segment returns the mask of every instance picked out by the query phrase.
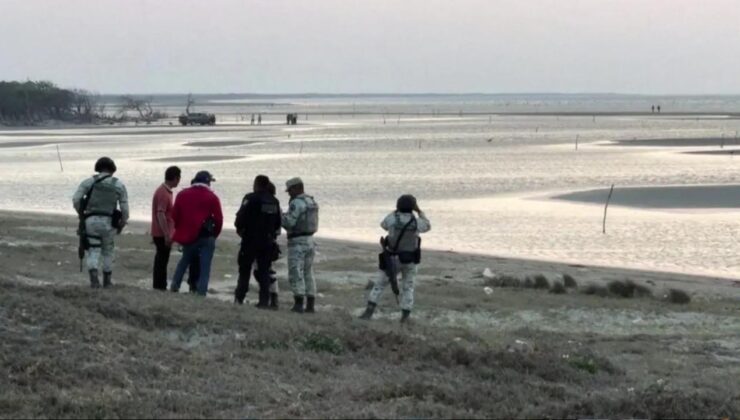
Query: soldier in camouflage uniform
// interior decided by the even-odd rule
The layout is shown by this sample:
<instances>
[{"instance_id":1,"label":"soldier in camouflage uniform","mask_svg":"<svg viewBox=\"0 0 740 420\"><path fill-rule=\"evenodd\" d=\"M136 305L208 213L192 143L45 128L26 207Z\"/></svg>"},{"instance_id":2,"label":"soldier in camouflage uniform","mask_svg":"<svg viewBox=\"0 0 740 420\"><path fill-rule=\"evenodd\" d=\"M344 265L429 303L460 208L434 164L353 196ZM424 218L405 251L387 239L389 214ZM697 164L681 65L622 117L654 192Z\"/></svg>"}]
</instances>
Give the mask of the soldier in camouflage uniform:
<instances>
[{"instance_id":1,"label":"soldier in camouflage uniform","mask_svg":"<svg viewBox=\"0 0 740 420\"><path fill-rule=\"evenodd\" d=\"M370 320L378 302L385 288L389 283L389 274L395 277L397 271L400 271L402 278L400 306L402 310L401 322L407 322L413 308L414 300L414 283L421 254L419 234L430 231L431 225L425 214L419 208L415 197L411 195L403 195L397 201L397 210L389 214L381 223L381 228L389 232L385 239L384 252L388 254L387 264L392 265L394 269L389 270L387 266L379 271L379 276L368 296L367 308L360 318Z\"/></svg>"},{"instance_id":2,"label":"soldier in camouflage uniform","mask_svg":"<svg viewBox=\"0 0 740 420\"><path fill-rule=\"evenodd\" d=\"M282 224L288 235L288 258L289 280L294 296L294 305L292 311L298 313L314 313L315 309L316 286L312 267L315 254L315 244L313 236L318 231L318 205L312 196L305 194L303 182L300 178L292 178L286 182L287 191L290 195L289 210L282 215ZM304 296L306 305L304 310Z\"/></svg>"},{"instance_id":3,"label":"soldier in camouflage uniform","mask_svg":"<svg viewBox=\"0 0 740 420\"><path fill-rule=\"evenodd\" d=\"M102 257L103 279L103 287L112 287L112 275L114 255L114 237L127 223L129 216L128 198L125 186L119 179L112 176L117 170L115 163L110 158L104 157L97 161L95 167L96 175L83 181L79 186L73 197L73 205L78 214L84 221L88 246L85 254L91 287L96 288L100 287L98 272Z\"/></svg>"}]
</instances>

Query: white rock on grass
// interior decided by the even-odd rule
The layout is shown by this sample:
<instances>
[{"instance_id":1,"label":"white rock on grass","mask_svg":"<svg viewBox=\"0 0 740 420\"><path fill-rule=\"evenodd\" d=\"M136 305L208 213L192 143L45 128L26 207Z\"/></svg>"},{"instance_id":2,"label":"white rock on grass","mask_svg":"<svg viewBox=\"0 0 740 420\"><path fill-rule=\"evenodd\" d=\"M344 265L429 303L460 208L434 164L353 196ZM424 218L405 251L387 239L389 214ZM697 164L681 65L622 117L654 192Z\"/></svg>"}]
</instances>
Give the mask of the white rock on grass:
<instances>
[{"instance_id":1,"label":"white rock on grass","mask_svg":"<svg viewBox=\"0 0 740 420\"><path fill-rule=\"evenodd\" d=\"M490 268L485 268L483 272L483 277L487 279L494 279L496 276L491 270Z\"/></svg>"},{"instance_id":2,"label":"white rock on grass","mask_svg":"<svg viewBox=\"0 0 740 420\"><path fill-rule=\"evenodd\" d=\"M483 289L486 295L492 295L493 293L493 289L490 287L484 287L484 289Z\"/></svg>"}]
</instances>

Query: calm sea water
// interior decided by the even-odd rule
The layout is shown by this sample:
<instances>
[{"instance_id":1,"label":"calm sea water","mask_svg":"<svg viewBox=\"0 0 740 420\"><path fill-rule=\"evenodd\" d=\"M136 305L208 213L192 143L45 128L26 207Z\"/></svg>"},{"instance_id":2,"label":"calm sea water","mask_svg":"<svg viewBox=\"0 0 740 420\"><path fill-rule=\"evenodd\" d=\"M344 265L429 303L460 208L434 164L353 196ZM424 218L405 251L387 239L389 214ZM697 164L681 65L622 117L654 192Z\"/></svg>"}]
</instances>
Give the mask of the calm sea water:
<instances>
[{"instance_id":1,"label":"calm sea water","mask_svg":"<svg viewBox=\"0 0 740 420\"><path fill-rule=\"evenodd\" d=\"M641 111L660 100L664 111L734 111L740 109L738 98L550 97L525 96L499 97L466 96L462 97L337 98L285 97L200 98L199 110L219 113L219 120L229 125L210 128L155 127L151 126L0 131L0 149L0 208L55 211L72 214L71 195L81 179L91 174L95 159L103 154L113 157L129 190L133 215L142 220L148 218L151 195L170 162L180 165L188 180L197 170L208 169L219 179L214 186L230 219L255 175L264 173L280 183L293 176L301 176L321 205L321 235L328 237L375 242L380 234L379 223L401 193L414 193L432 221L433 229L423 242L431 248L529 258L730 276L740 272L737 239L740 228L740 212L734 209L689 209L651 210L614 206L609 209L606 235L602 233L603 206L552 200L549 196L570 191L605 187L718 184L740 183L740 159L731 156L689 155L683 151L712 149L718 146L686 148L609 146L608 141L638 138L734 137L740 122L729 118L684 118L652 115L635 117L489 116L485 112L526 111ZM289 111L302 112L299 126L285 127L283 113ZM265 112L264 126L250 126L243 115ZM179 113L175 97L160 100L172 115ZM56 143L63 157L64 173L59 168ZM287 195L281 192L280 199L286 205Z\"/></svg>"}]
</instances>

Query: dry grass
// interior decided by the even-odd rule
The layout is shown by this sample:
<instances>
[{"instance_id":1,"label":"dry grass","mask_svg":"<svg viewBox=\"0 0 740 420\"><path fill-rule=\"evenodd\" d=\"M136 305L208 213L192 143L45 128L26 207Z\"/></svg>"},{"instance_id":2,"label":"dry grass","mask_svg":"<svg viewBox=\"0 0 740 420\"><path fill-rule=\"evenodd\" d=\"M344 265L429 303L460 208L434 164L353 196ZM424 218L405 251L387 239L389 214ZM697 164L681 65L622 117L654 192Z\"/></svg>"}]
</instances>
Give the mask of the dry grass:
<instances>
[{"instance_id":1,"label":"dry grass","mask_svg":"<svg viewBox=\"0 0 740 420\"><path fill-rule=\"evenodd\" d=\"M530 353L508 352L504 347L487 344L467 331L462 341L452 339L462 333L417 325L410 332L382 322L362 323L342 311L320 313L310 318L285 312L266 312L207 299L124 287L94 291L79 287L34 288L0 280L0 388L0 417L175 417L492 417L593 416L648 417L667 415L724 417L738 411L740 402L724 392L695 391L671 391L656 396L650 388L632 393L614 392L615 385L626 381L623 370L605 357L585 347L570 348L567 360L562 353L572 338L557 335L535 336L525 330L517 335L540 342Z\"/></svg>"}]
</instances>

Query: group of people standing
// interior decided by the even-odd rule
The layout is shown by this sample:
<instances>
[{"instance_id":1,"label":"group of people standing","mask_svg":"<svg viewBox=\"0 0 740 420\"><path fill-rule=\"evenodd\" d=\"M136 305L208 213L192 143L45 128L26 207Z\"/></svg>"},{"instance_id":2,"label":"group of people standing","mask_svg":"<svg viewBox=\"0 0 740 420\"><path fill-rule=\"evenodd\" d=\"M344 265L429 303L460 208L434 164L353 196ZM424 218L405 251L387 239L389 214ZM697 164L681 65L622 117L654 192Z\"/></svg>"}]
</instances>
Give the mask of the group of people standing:
<instances>
[{"instance_id":1,"label":"group of people standing","mask_svg":"<svg viewBox=\"0 0 740 420\"><path fill-rule=\"evenodd\" d=\"M293 313L314 313L317 291L313 268L316 247L314 237L319 227L319 207L315 199L306 193L301 178L291 178L285 183L290 199L287 211L283 212L276 196L276 187L266 175L258 175L254 180L251 191L244 196L236 216L234 225L241 240L238 258L239 272L234 299L235 304L243 304L249 289L250 278L253 274L259 286L257 308L278 310L278 284L271 264L282 255L277 240L283 229L287 232L288 255L288 280L294 296ZM207 171L197 171L190 185L174 196L174 189L180 185L182 173L179 167L171 166L165 172L164 182L155 190L152 201L151 234L156 249L153 271L153 288L167 291L167 268L174 243L182 246L182 253L169 286L171 292L179 292L187 270L190 292L203 296L207 294L216 241L223 229L223 214L220 200L210 185L217 180ZM122 182L113 176L117 169L112 159L105 157L98 160L95 166L97 174L83 181L73 196L73 203L81 221L80 235L86 239L85 256L91 287L100 287L98 276L102 255L103 287L112 287L114 238L129 221L128 193ZM431 225L412 195L404 195L397 201L397 209L382 220L381 227L390 233L383 240L379 276L368 296L368 305L361 318L370 319L385 288L390 284L399 295L396 279L398 272L402 277L402 323L409 319L414 300L414 284L417 267L420 261L420 234L429 231Z\"/></svg>"}]
</instances>

